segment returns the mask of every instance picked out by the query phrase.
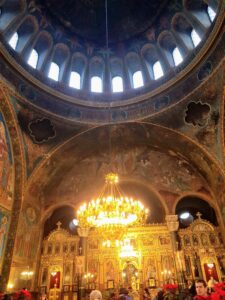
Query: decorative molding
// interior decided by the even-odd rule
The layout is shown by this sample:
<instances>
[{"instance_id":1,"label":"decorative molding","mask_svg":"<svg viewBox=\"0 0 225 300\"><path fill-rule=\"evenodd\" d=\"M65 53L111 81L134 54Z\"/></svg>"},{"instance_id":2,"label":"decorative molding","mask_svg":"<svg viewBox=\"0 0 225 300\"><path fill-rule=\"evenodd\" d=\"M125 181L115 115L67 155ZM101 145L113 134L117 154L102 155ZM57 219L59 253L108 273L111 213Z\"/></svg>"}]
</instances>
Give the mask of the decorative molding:
<instances>
[{"instance_id":1,"label":"decorative molding","mask_svg":"<svg viewBox=\"0 0 225 300\"><path fill-rule=\"evenodd\" d=\"M13 161L14 171L14 196L12 209L11 214L11 221L5 250L4 255L2 271L0 283L0 290L5 291L9 276L12 262L15 239L20 213L22 203L24 182L24 163L24 155L20 138L20 134L16 116L9 99L8 90L6 86L0 82L0 108L2 112L5 119L9 134L11 142L12 148Z\"/></svg>"}]
</instances>

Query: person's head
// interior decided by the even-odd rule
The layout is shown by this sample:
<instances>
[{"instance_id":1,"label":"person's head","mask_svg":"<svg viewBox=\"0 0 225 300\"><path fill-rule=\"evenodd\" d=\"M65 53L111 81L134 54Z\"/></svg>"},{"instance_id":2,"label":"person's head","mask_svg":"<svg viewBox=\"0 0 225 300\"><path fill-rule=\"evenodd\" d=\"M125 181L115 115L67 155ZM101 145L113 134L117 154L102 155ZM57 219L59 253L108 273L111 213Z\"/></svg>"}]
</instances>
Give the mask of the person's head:
<instances>
[{"instance_id":1,"label":"person's head","mask_svg":"<svg viewBox=\"0 0 225 300\"><path fill-rule=\"evenodd\" d=\"M207 286L206 282L202 279L200 279L196 281L195 284L196 291L197 295L202 296L207 296Z\"/></svg>"},{"instance_id":2,"label":"person's head","mask_svg":"<svg viewBox=\"0 0 225 300\"><path fill-rule=\"evenodd\" d=\"M119 294L118 300L126 300L126 296L122 294L120 296Z\"/></svg>"},{"instance_id":3,"label":"person's head","mask_svg":"<svg viewBox=\"0 0 225 300\"><path fill-rule=\"evenodd\" d=\"M98 290L93 290L90 294L90 300L102 300L102 295L100 291Z\"/></svg>"}]
</instances>

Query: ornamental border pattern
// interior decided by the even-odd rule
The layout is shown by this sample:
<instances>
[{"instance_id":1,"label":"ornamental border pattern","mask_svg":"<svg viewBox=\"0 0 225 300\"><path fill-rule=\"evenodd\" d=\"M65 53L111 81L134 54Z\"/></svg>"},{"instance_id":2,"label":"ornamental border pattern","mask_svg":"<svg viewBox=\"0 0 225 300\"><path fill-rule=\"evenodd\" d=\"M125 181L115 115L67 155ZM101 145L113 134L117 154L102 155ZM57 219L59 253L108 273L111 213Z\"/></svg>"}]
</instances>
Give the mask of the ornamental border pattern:
<instances>
[{"instance_id":1,"label":"ornamental border pattern","mask_svg":"<svg viewBox=\"0 0 225 300\"><path fill-rule=\"evenodd\" d=\"M0 276L0 290L4 292L6 289L11 267L12 262L15 239L19 218L21 208L22 204L24 179L24 157L22 147L20 140L20 134L16 116L9 99L8 90L7 86L0 81L0 109L5 119L6 124L8 129L12 150L13 159L14 175L14 191L13 204L11 212L11 221L8 234L6 246L4 254L3 261L2 272Z\"/></svg>"}]
</instances>

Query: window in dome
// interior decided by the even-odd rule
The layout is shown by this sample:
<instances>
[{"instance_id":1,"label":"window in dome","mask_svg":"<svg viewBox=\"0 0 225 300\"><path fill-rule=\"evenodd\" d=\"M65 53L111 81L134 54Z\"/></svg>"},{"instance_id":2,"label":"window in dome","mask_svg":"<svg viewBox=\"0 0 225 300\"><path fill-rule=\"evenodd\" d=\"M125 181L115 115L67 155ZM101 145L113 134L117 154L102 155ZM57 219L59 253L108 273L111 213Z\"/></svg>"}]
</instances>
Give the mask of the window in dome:
<instances>
[{"instance_id":1,"label":"window in dome","mask_svg":"<svg viewBox=\"0 0 225 300\"><path fill-rule=\"evenodd\" d=\"M144 85L143 80L142 72L140 71L136 71L133 75L133 87L136 88L142 87Z\"/></svg>"},{"instance_id":2,"label":"window in dome","mask_svg":"<svg viewBox=\"0 0 225 300\"><path fill-rule=\"evenodd\" d=\"M123 82L122 77L118 76L117 76L113 78L112 81L112 88L113 92L123 92Z\"/></svg>"},{"instance_id":3,"label":"window in dome","mask_svg":"<svg viewBox=\"0 0 225 300\"><path fill-rule=\"evenodd\" d=\"M19 33L15 32L10 39L9 42L8 42L11 47L12 47L15 51L18 43L18 34Z\"/></svg>"},{"instance_id":4,"label":"window in dome","mask_svg":"<svg viewBox=\"0 0 225 300\"><path fill-rule=\"evenodd\" d=\"M193 29L191 33L191 35L192 41L195 47L201 42L201 39L196 31Z\"/></svg>"},{"instance_id":5,"label":"window in dome","mask_svg":"<svg viewBox=\"0 0 225 300\"><path fill-rule=\"evenodd\" d=\"M81 87L81 77L79 73L74 71L72 71L70 77L69 86L73 88L80 89Z\"/></svg>"},{"instance_id":6,"label":"window in dome","mask_svg":"<svg viewBox=\"0 0 225 300\"><path fill-rule=\"evenodd\" d=\"M48 72L48 77L56 81L58 81L59 77L59 67L56 63L52 62L50 66L49 73Z\"/></svg>"},{"instance_id":7,"label":"window in dome","mask_svg":"<svg viewBox=\"0 0 225 300\"><path fill-rule=\"evenodd\" d=\"M38 61L38 54L36 50L34 48L31 52L30 56L28 60L28 64L35 69L36 69Z\"/></svg>"},{"instance_id":8,"label":"window in dome","mask_svg":"<svg viewBox=\"0 0 225 300\"><path fill-rule=\"evenodd\" d=\"M174 47L173 53L172 53L175 66L179 65L183 60L182 56L178 47L176 47L175 49Z\"/></svg>"},{"instance_id":9,"label":"window in dome","mask_svg":"<svg viewBox=\"0 0 225 300\"><path fill-rule=\"evenodd\" d=\"M216 16L216 12L209 6L208 6L207 10L209 17L211 21L212 22L213 22Z\"/></svg>"},{"instance_id":10,"label":"window in dome","mask_svg":"<svg viewBox=\"0 0 225 300\"><path fill-rule=\"evenodd\" d=\"M154 79L156 80L163 76L163 71L161 65L159 61L157 61L153 66Z\"/></svg>"},{"instance_id":11,"label":"window in dome","mask_svg":"<svg viewBox=\"0 0 225 300\"><path fill-rule=\"evenodd\" d=\"M97 92L101 93L102 91L102 80L101 78L97 76L93 76L91 79L91 91L93 92Z\"/></svg>"}]
</instances>

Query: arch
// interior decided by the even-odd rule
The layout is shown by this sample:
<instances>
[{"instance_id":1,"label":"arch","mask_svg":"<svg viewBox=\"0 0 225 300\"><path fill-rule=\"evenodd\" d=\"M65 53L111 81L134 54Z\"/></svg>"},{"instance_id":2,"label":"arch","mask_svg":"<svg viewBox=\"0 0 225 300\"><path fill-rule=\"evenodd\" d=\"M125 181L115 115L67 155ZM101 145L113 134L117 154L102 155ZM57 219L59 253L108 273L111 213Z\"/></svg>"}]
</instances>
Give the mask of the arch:
<instances>
[{"instance_id":1,"label":"arch","mask_svg":"<svg viewBox=\"0 0 225 300\"><path fill-rule=\"evenodd\" d=\"M191 33L194 28L193 27L189 21L183 13L178 13L173 17L172 22L172 27L175 32L179 37L185 45L185 46L189 51L192 50L193 50L194 46L191 37Z\"/></svg>"},{"instance_id":2,"label":"arch","mask_svg":"<svg viewBox=\"0 0 225 300\"><path fill-rule=\"evenodd\" d=\"M220 168L209 154L192 140L186 136L163 127L150 124L140 123L129 123L129 128L127 124L115 125L114 127L124 134L125 130L132 130L137 145L143 145L143 143L148 147L157 147L157 149L164 149L164 147L169 147L170 152L178 153L193 165L201 177L205 178L205 185L206 185L210 195L216 195L217 192L221 190L222 178L222 174ZM82 158L94 156L94 153L108 153L108 142L100 137L107 135L104 130L107 130L105 126L98 126L73 137L71 140L54 150L51 155L51 159L58 160L65 168L66 160L65 155L60 155L60 153L66 153L69 151L75 151L71 156L74 160L69 164L78 166L79 160L75 157L79 157L79 152L77 155L76 149L78 144L82 143L86 150L82 154ZM29 181L28 190L30 199L32 196L32 188L29 193L30 188L37 182L41 187L42 191L44 186L49 184L53 180L55 175L47 179L49 180L43 183L43 174L44 170L48 169L47 160L42 162L33 174ZM96 175L95 177L96 183L94 189L101 188L102 186L102 178L99 182ZM215 207L219 207L221 199L217 200L217 196L213 196L217 203ZM190 147L196 149L194 158L190 151ZM76 203L83 200L79 198L79 194L77 194ZM204 161L204 170L200 164L203 159ZM132 140L129 140L129 150L132 145ZM147 139L149 132L151 132L151 139ZM74 203L72 199L66 198L70 203ZM48 198L51 196L47 194L46 199L46 204ZM60 203L64 200L60 197ZM57 203L59 199L54 198ZM94 142L97 140L101 142L98 143ZM120 164L120 169L124 166ZM215 179L219 179L216 184ZM117 151L121 152L119 147ZM48 170L48 174L52 173ZM177 142L174 143L174 138ZM117 131L113 133L116 135ZM123 140L125 137L123 134Z\"/></svg>"},{"instance_id":3,"label":"arch","mask_svg":"<svg viewBox=\"0 0 225 300\"><path fill-rule=\"evenodd\" d=\"M15 21L20 21L22 16L26 9L25 1L23 0L8 0L2 3L1 5L0 24L0 32L4 32L6 33L7 31L12 25Z\"/></svg>"},{"instance_id":4,"label":"arch","mask_svg":"<svg viewBox=\"0 0 225 300\"><path fill-rule=\"evenodd\" d=\"M177 66L177 65L183 61L183 59L181 59L185 56L185 52L182 46L178 45L172 33L168 31L163 31L165 32L161 33L158 39L159 44L163 51L170 66L171 67ZM176 55L175 53L174 55L174 51L177 51ZM179 54L179 59L178 57Z\"/></svg>"},{"instance_id":5,"label":"arch","mask_svg":"<svg viewBox=\"0 0 225 300\"><path fill-rule=\"evenodd\" d=\"M29 44L34 37L38 31L39 26L38 25L36 18L30 15L27 15L22 21L18 26L18 24L14 26L14 32L17 32L18 36L18 43L16 48L16 52L21 53L22 53L28 45L29 48Z\"/></svg>"},{"instance_id":6,"label":"arch","mask_svg":"<svg viewBox=\"0 0 225 300\"><path fill-rule=\"evenodd\" d=\"M70 53L69 49L65 44L59 43L60 44L56 44L53 48L51 58L49 61L48 72L49 72L51 64L52 63L53 63L59 67L59 72L58 81L62 81L64 76L65 71L67 66L68 60L69 62Z\"/></svg>"},{"instance_id":7,"label":"arch","mask_svg":"<svg viewBox=\"0 0 225 300\"><path fill-rule=\"evenodd\" d=\"M6 124L10 138L12 150L13 157L14 171L14 176L13 180L14 184L13 204L11 214L12 217L10 223L9 229L10 235L8 235L3 259L2 270L2 274L4 274L0 281L0 291L6 291L7 283L9 278L10 270L12 262L15 239L20 213L17 213L21 211L23 192L24 170L25 163L24 160L24 154L22 148L21 136L19 132L18 124L16 116L10 100L9 91L7 87L2 83L0 87L0 108L3 115L5 119Z\"/></svg>"},{"instance_id":8,"label":"arch","mask_svg":"<svg viewBox=\"0 0 225 300\"><path fill-rule=\"evenodd\" d=\"M85 78L86 78L87 60L86 56L85 56L81 53L77 52L72 55L70 68L68 71L70 75L73 72L75 72L79 74L80 76L80 89L82 89L84 85Z\"/></svg>"},{"instance_id":9,"label":"arch","mask_svg":"<svg viewBox=\"0 0 225 300\"><path fill-rule=\"evenodd\" d=\"M127 54L125 58L127 68L130 81L133 88L142 87L144 84L144 80L145 76L143 73L143 69L141 63L140 58L138 54L134 52L131 52ZM136 83L138 82L134 82L134 74L137 72L141 72L142 76L142 85Z\"/></svg>"},{"instance_id":10,"label":"arch","mask_svg":"<svg viewBox=\"0 0 225 300\"><path fill-rule=\"evenodd\" d=\"M214 209L214 205L210 205L212 201L208 201L209 198L199 195L192 193L193 194L185 195L179 199L176 203L175 213L178 214L183 211L188 211L193 217L195 219L197 218L196 215L199 211L202 215L202 218L209 221L216 226L218 225L219 221L217 218L216 214L216 210Z\"/></svg>"},{"instance_id":11,"label":"arch","mask_svg":"<svg viewBox=\"0 0 225 300\"><path fill-rule=\"evenodd\" d=\"M37 70L41 70L47 62L46 60L51 50L53 45L53 41L51 35L46 31L40 31L37 36L36 36L34 41L30 46L30 47L24 55L24 57L28 56L32 50L33 49L35 49L37 51L38 55L38 60L36 68Z\"/></svg>"},{"instance_id":12,"label":"arch","mask_svg":"<svg viewBox=\"0 0 225 300\"><path fill-rule=\"evenodd\" d=\"M68 231L68 235L70 231L71 232L69 225L72 220L75 216L74 209L74 207L69 204L60 204L62 205L55 206L51 206L45 214L46 215L42 218L43 234L43 239L49 236L50 233L54 231L57 227L57 223L59 220L62 224L62 229L66 229Z\"/></svg>"},{"instance_id":13,"label":"arch","mask_svg":"<svg viewBox=\"0 0 225 300\"><path fill-rule=\"evenodd\" d=\"M105 77L105 64L103 60L99 57L95 56L90 61L89 68L90 88L91 91L99 92L103 92L104 90L104 85L103 85Z\"/></svg>"},{"instance_id":14,"label":"arch","mask_svg":"<svg viewBox=\"0 0 225 300\"><path fill-rule=\"evenodd\" d=\"M200 23L206 28L208 28L211 26L211 22L209 18L207 10L208 6L206 2L202 0L197 1L195 0L183 0L183 4L185 9L191 13L197 20Z\"/></svg>"},{"instance_id":15,"label":"arch","mask_svg":"<svg viewBox=\"0 0 225 300\"><path fill-rule=\"evenodd\" d=\"M154 77L153 66L159 59L158 52L156 47L150 44L146 44L141 50L142 55L144 59L146 67L149 73L151 79L153 80L155 79Z\"/></svg>"},{"instance_id":16,"label":"arch","mask_svg":"<svg viewBox=\"0 0 225 300\"><path fill-rule=\"evenodd\" d=\"M111 80L112 92L115 92L115 88L114 85L115 79L113 78L118 78L119 82L119 88L120 86L119 92L121 92L124 90L125 80L124 75L123 62L121 59L114 57L112 58L111 58L109 62L110 70L110 76ZM114 79L114 83L113 81Z\"/></svg>"}]
</instances>

